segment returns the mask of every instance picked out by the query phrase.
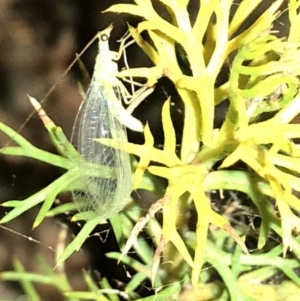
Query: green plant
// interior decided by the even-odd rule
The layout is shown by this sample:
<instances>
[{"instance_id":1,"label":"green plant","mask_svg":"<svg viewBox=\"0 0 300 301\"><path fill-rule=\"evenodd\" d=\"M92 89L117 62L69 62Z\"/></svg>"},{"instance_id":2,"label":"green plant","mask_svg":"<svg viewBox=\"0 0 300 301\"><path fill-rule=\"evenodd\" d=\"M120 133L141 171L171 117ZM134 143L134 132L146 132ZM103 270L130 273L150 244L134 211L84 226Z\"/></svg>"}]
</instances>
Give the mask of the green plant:
<instances>
[{"instance_id":1,"label":"green plant","mask_svg":"<svg viewBox=\"0 0 300 301\"><path fill-rule=\"evenodd\" d=\"M166 277L182 268L181 280L177 293L186 282L191 268L191 283L197 288L204 262L214 263L225 257L232 269L218 270L228 290L231 300L254 300L235 285L246 264L264 266L265 262L259 258L277 258L277 266L294 282L299 285L294 269L299 266L296 259L285 267L283 256L291 249L296 257L300 256L300 241L291 234L300 230L300 220L292 210L300 211L300 202L292 191L299 191L299 164L300 150L294 139L300 138L300 125L290 123L300 112L299 101L299 16L297 12L300 2L295 0L289 1L289 18L291 26L288 37L280 40L272 31L272 25L278 16L282 0L273 2L265 12L247 29L239 34L235 34L246 18L262 0L242 1L229 24L229 15L233 1L227 0L202 2L194 24L191 24L187 10L188 1L159 0L169 12L170 22L163 19L154 9L150 0L136 0L134 4L119 4L113 6L105 12L133 14L143 19L136 28L129 26L129 30L135 41L153 62L154 67L130 69L119 73L120 79L131 76L145 78L149 86L153 86L159 77L166 76L172 81L184 105L184 125L178 154L176 137L170 113L170 100L165 101L162 111L162 120L165 139L162 151L154 147L154 139L147 124L144 131L145 141L143 145L128 143L123 148L128 152L140 158L134 165L134 189L143 189L154 192L162 198L149 210L150 216L162 208L163 214L162 229L158 225L154 232L157 249L154 254L149 251L145 257L137 250L148 268L139 270L138 276L151 278L153 285L162 286L167 282ZM258 248L263 249L272 230L282 237L283 247L275 248L267 254L255 255L241 255L230 263L230 256L219 249L208 239L209 223L227 231L230 237L247 253L245 244L227 219L212 209L208 193L215 190L230 190L242 192L248 196L256 207L262 220L259 230ZM46 121L46 126L61 156L51 155L35 148L16 133L2 124L0 129L17 142L21 147L3 148L2 153L13 155L26 155L47 162L52 162L68 171L60 179L27 200L6 202L5 206L15 208L2 219L2 223L9 221L39 203L44 202L33 226L38 225L46 215L54 215L60 210L65 211L65 207L49 211L57 193L70 187L72 181L80 176L70 159L76 155L59 128ZM132 232L124 234L117 219L122 219L122 214L112 218L113 227L123 252L122 263L134 266L126 254L134 242L141 227L149 221L149 216L138 223ZM87 219L85 226L73 241L58 258L58 265L78 249L100 220L92 213L76 214L74 219ZM218 129L213 128L215 106L228 98L230 103L222 126ZM231 68L229 80L220 87L215 87L216 78L229 56L236 52ZM195 234L184 230L186 226L183 216L193 202L197 212L197 222ZM178 46L193 76L185 74L178 60ZM169 180L165 192L157 181L156 176ZM276 272L269 267L261 270L264 279ZM176 261L171 265L159 266L159 258L162 253L165 261ZM99 139L99 143L116 146L110 139ZM279 215L275 210L269 198L275 200ZM150 40L144 39L141 34L146 31ZM183 259L174 260L178 251ZM220 300L227 300L226 290ZM273 112L272 116L265 119L265 114ZM121 254L109 254L117 259ZM148 250L150 246L144 245L143 250ZM242 167L238 167L237 162L243 162ZM45 202L45 193L50 192ZM125 247L125 237L129 239Z\"/></svg>"},{"instance_id":2,"label":"green plant","mask_svg":"<svg viewBox=\"0 0 300 301\"><path fill-rule=\"evenodd\" d=\"M230 24L228 24L231 1L212 1L202 3L193 28L186 12L186 1L162 1L172 16L172 25L160 17L153 8L150 1L136 1L136 5L121 4L111 7L109 11L134 14L144 19L136 29L130 29L132 35L141 48L145 51L155 66L147 69L137 69L121 72L121 76L133 76L146 77L150 84L158 77L165 75L173 82L184 104L185 114L180 156L175 153L176 145L175 134L166 101L162 114L165 137L164 150L154 150L150 131L145 128L145 146L130 145L125 149L141 158L135 174L135 188L137 188L143 171L147 169L151 174L169 179L162 214L169 219L163 222L163 244L171 241L193 269L192 282L195 286L198 281L204 258L208 227L211 223L230 232L246 252L246 248L237 237L227 220L213 211L205 193L213 189L229 189L246 192L257 207L262 218L258 245L259 249L265 245L270 228L282 236L285 254L291 245L299 255L299 245L292 241L292 230L299 230L300 220L289 208L299 210L299 200L293 195L292 189L299 191L297 172L299 173L298 163L299 151L292 139L299 137L299 124L288 124L299 112L298 104L299 100L298 90L299 82L298 55L299 37L297 33L298 24L296 10L299 5L296 1L290 1L289 14L291 25L290 34L286 40L277 38L271 31L272 24L279 14L275 12L283 1L276 1L267 9L253 25L242 33L232 38L244 20L242 12L247 8L252 9L262 1L243 1L238 8ZM198 218L196 234L197 242L193 261L176 229L176 222L180 215L177 209L179 203L189 204L187 199L192 199L196 207ZM234 50L238 51L233 61L229 81L215 91L215 81L226 59ZM229 97L230 105L223 124L220 129L213 129L213 114L215 104ZM243 175L251 178L248 190L241 187L239 177L234 170L224 170L241 160L248 166ZM175 48L177 42L184 50L193 76L188 76L183 73L178 63ZM265 196L272 196L276 201L280 215L281 229L278 228L279 218L275 216ZM266 121L252 122L263 113L280 110L276 115ZM154 47L142 39L140 33L147 30ZM223 161L216 172L213 168L218 161ZM164 167L155 166L149 162L160 162ZM260 188L261 183L266 184L266 191ZM214 14L216 21L209 23ZM283 91L276 97L278 89ZM202 42L207 31L205 43ZM226 90L220 93L225 86Z\"/></svg>"}]
</instances>

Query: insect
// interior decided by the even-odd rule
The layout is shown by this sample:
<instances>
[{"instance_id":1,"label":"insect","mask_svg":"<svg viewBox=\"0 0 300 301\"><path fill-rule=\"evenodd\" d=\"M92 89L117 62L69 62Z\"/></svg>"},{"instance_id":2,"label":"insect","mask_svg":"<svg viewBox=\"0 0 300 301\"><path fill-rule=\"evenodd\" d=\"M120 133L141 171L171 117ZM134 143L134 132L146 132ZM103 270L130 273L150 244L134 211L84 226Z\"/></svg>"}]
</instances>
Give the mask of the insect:
<instances>
[{"instance_id":1,"label":"insect","mask_svg":"<svg viewBox=\"0 0 300 301\"><path fill-rule=\"evenodd\" d=\"M115 61L118 54L109 50L109 39L112 26L98 33L99 43L99 52L96 58L94 73L88 90L85 99L82 103L75 121L71 140L72 144L76 146L79 153L84 160L79 162L80 182L81 189L72 190L73 196L75 201L79 206L80 211L98 211L105 220L121 210L128 201L132 188L130 159L129 154L122 150L122 147L117 149L106 146L94 140L98 138L108 138L115 139L119 145L127 141L127 137L125 129L125 125L137 131L142 131L143 127L140 121L131 116L122 105L120 98L123 92L123 87L115 76L118 71L118 67ZM103 166L108 168L108 172L97 172L96 166Z\"/></svg>"}]
</instances>

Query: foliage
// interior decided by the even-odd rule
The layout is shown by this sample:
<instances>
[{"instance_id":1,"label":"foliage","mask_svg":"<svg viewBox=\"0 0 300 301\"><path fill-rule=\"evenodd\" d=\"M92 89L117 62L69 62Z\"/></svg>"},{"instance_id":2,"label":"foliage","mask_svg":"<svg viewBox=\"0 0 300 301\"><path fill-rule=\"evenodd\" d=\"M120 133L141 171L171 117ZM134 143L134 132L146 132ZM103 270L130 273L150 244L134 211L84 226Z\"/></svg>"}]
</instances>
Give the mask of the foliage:
<instances>
[{"instance_id":1,"label":"foliage","mask_svg":"<svg viewBox=\"0 0 300 301\"><path fill-rule=\"evenodd\" d=\"M184 104L184 122L179 155L176 150L177 141L170 113L170 99L165 102L162 111L162 118L165 141L161 150L154 147L154 139L147 124L144 131L145 141L143 145L127 143L123 149L140 158L134 169L134 189L144 189L153 192L162 197L152 211L162 208L163 216L162 228L157 223L154 230L149 226L150 235L155 235L156 251L154 255L148 245L139 240L134 246L143 263L134 262L125 254L133 244L138 232L130 232L119 227L126 215L120 214L111 220L122 251L122 261L136 270L140 282L146 277L152 280L154 287L161 287L169 283L167 278L182 269L182 274L178 275L177 282L173 279L171 297L177 300L181 288L185 285L190 277L192 285L201 289L200 275L205 262L216 266L225 260L230 267L215 268L226 285L227 290L220 290L223 295L212 297L221 300L253 300L245 290L245 284L239 275L244 272L253 277L244 266L270 266L257 269L263 280L275 274L277 269L281 269L289 279L299 286L299 281L293 269L300 266L297 260L282 259L290 248L296 257L300 256L300 241L291 234L300 230L300 220L293 210L300 211L300 199L293 194L300 191L299 168L299 148L295 141L300 135L300 126L291 122L300 112L299 75L299 16L297 12L300 2L295 0L289 0L289 17L291 25L288 37L280 39L272 31L272 26L279 15L279 8L284 0L274 1L264 13L247 29L241 33L236 33L247 17L262 0L242 1L229 24L232 0L222 0L202 1L195 21L192 25L187 11L188 0L160 0L169 13L170 21L163 19L154 8L151 0L134 0L135 4L118 4L111 7L106 12L131 14L143 18L136 28L129 26L129 30L135 41L153 62L153 67L129 69L119 72L120 78L135 77L145 78L149 86L153 86L161 76L168 77L173 83ZM45 217L58 212L50 209L56 195L69 187L80 175L72 162L76 152L55 125L46 122L46 126L60 155L53 155L37 149L2 123L0 129L18 143L19 147L4 148L0 152L11 155L25 155L63 168L68 171L53 183L27 200L6 202L5 206L14 208L2 219L3 223L15 218L25 211L43 202L34 226L39 225ZM245 193L257 208L262 221L259 229L258 248L263 249L271 232L275 232L282 237L283 247L279 246L265 254L250 255L243 241L227 219L211 208L209 193L216 190L233 190ZM85 226L59 257L58 265L79 248L100 220L92 213L75 215L74 219L87 219ZM233 258L207 237L210 223L228 232L227 239L236 241L246 255L240 255L240 248L236 248ZM215 106L229 98L229 107L222 126L215 130L213 126ZM197 212L196 232L184 231L186 225L182 215L189 210L192 201ZM215 87L216 79L227 59L235 53L228 81L219 87ZM178 60L178 47L192 74L187 76ZM169 180L165 193L155 177L161 177ZM116 146L112 140L99 139L100 143ZM168 265L158 265L161 253L165 262L174 262ZM222 241L222 231L216 231L217 241ZM271 200L275 200L279 213L275 211ZM119 259L121 254L109 254L113 258ZM208 275L202 272L202 279L209 279ZM130 239L125 247L124 237ZM236 165L243 161L242 169ZM138 221L138 216L133 216L133 220ZM97 295L94 300L103 300ZM146 31L148 39L142 37ZM177 261L178 253L183 257ZM266 113L273 113L269 118ZM164 288L157 296L164 293Z\"/></svg>"}]
</instances>

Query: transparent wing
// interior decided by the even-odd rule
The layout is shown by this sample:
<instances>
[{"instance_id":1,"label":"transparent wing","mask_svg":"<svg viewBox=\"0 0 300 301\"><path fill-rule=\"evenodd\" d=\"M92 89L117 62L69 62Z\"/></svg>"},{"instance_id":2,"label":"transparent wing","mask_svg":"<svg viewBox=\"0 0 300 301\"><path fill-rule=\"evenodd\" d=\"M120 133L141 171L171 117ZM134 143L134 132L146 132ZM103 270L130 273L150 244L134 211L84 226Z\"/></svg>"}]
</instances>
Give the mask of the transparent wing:
<instances>
[{"instance_id":1,"label":"transparent wing","mask_svg":"<svg viewBox=\"0 0 300 301\"><path fill-rule=\"evenodd\" d=\"M106 146L94 140L98 138L115 138L120 146L127 141L126 131L124 127L120 122L118 118L118 111L117 107L108 107L113 105L117 99L114 89L110 86L106 87L99 85L93 77L85 100L81 106L74 125L71 141L85 161L78 162L81 176L80 183L81 190L72 190L74 199L78 205L80 211L97 211L104 219L110 217L121 210L128 201L132 188L130 160L129 154L120 149L117 149ZM110 104L109 96L114 99Z\"/></svg>"}]
</instances>

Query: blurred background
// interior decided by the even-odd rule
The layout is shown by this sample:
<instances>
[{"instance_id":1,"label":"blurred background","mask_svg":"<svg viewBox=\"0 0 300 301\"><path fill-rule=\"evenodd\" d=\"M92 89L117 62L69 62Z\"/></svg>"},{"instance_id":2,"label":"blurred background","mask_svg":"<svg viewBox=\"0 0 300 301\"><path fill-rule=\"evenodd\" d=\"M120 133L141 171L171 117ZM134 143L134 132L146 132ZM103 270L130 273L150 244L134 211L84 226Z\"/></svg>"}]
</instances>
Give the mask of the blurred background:
<instances>
[{"instance_id":1,"label":"blurred background","mask_svg":"<svg viewBox=\"0 0 300 301\"><path fill-rule=\"evenodd\" d=\"M132 1L108 0L1 0L0 4L0 121L18 131L34 145L49 151L54 151L43 125L35 113L32 117L32 109L27 97L27 93L39 100L43 100L48 91L60 80L53 92L43 103L43 107L51 119L64 130L65 134L70 137L73 124L82 98L77 84L82 81L82 73L77 63L61 81L61 76L75 57L94 36L99 31L113 23L114 27L111 39L111 49L118 50L118 41L127 31L126 21L135 26L139 20L129 15L103 14L100 13L115 3L132 3ZM36 260L36 254L41 253L54 267L55 253L50 247L55 249L59 241L59 234L67 230L64 224L56 220L49 220L33 231L31 229L37 210L32 210L15 221L5 225L8 229L0 228L0 271L12 269L12 259L19 258L28 270L39 271L39 265ZM63 171L33 160L21 157L11 157L0 155L0 203L9 200L21 200L31 195L61 175ZM176 93L172 85L163 79L152 98L156 100L155 107L148 99L135 113L144 123L148 120L158 146L163 142L160 120L160 111L163 101L172 94L175 105L172 109L172 117L180 139L182 120L182 107L180 100L176 100ZM75 288L84 289L81 279L81 268L89 266L95 267L96 263L88 261L85 255L80 252L67 261L66 270ZM17 300L22 294L22 290L16 283L0 283L0 299ZM128 52L130 66L144 66L149 64L147 58L133 47ZM98 45L94 43L81 58L91 76ZM39 289L43 300L60 300L56 292L44 286ZM192 21L197 14L200 5L197 0L191 0L188 6ZM273 1L262 1L263 3L248 20L247 26ZM277 24L282 36L286 30L287 24L286 15L282 15ZM0 147L15 145L8 137L0 132ZM226 105L217 110L216 124L220 123L226 111ZM226 65L218 80L218 85L223 83L228 77L228 69ZM128 132L130 141L140 142L143 137L139 134ZM161 13L167 17L165 9L155 0L153 2ZM101 240L97 237L90 240L90 250ZM96 254L98 259L105 260L96 247L91 253ZM0 207L0 216L4 216L7 209ZM120 278L124 277L124 271L116 270ZM102 261L106 268L110 269L110 263ZM100 251L104 254L107 250L102 245ZM38 242L31 241L27 237L34 237ZM67 232L67 240L71 238L71 232ZM9 229L18 232L13 234ZM79 229L72 229L75 233Z\"/></svg>"}]
</instances>

